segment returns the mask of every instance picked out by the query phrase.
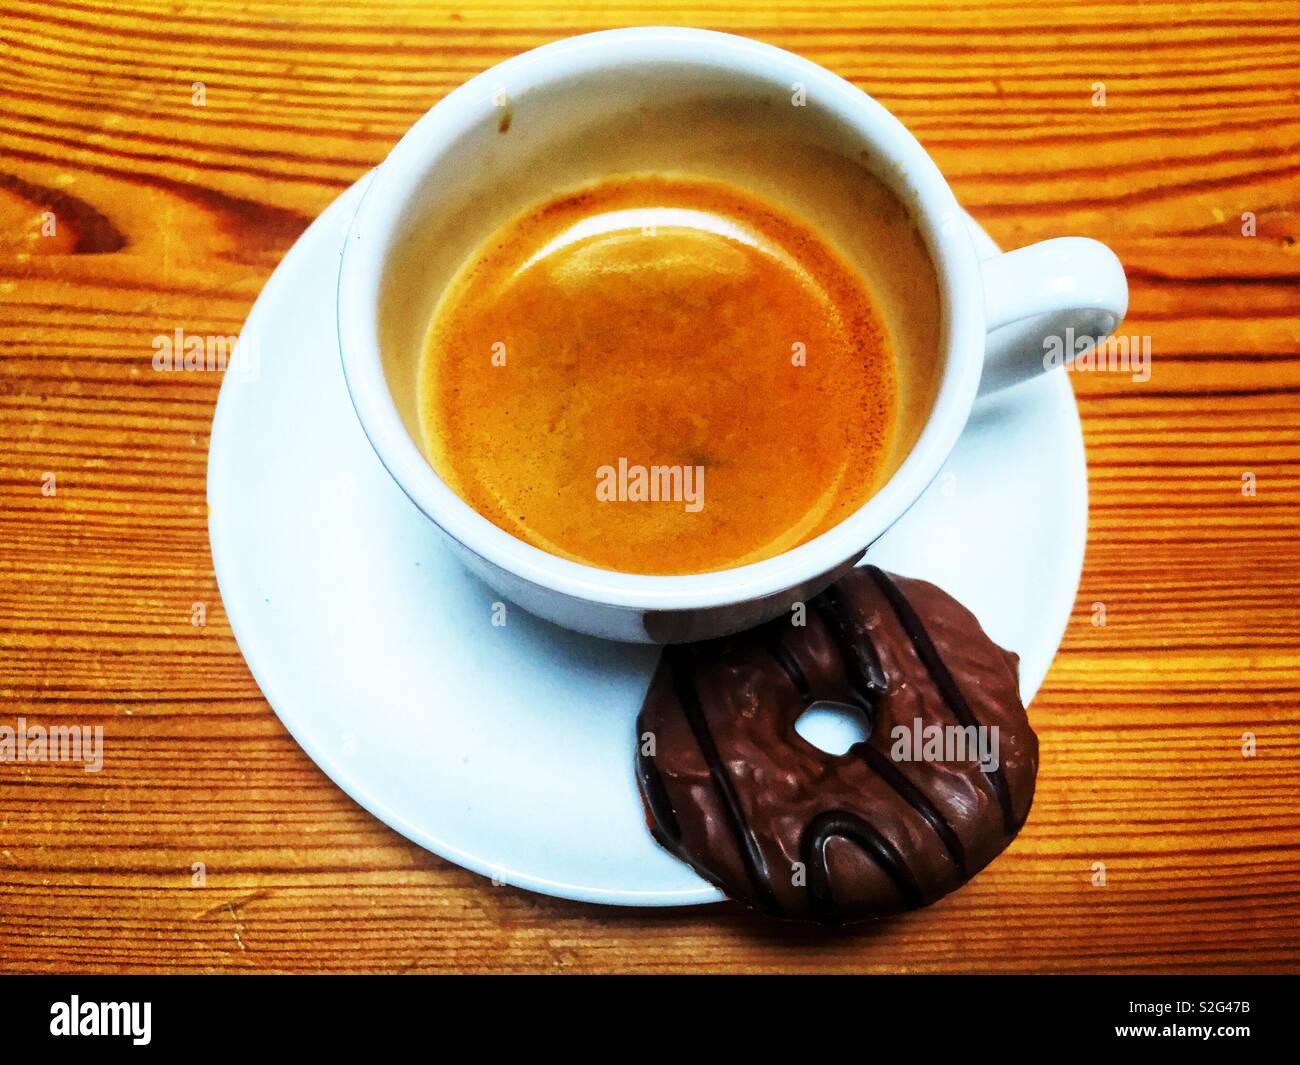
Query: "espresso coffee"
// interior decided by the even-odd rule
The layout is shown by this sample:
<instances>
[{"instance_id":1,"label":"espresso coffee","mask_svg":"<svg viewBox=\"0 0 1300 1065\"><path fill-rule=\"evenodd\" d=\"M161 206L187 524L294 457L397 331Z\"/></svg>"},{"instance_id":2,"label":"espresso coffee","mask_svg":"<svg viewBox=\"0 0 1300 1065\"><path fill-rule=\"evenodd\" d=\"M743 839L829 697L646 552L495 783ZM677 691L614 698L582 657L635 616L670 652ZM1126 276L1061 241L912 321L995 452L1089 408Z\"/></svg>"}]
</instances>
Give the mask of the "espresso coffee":
<instances>
[{"instance_id":1,"label":"espresso coffee","mask_svg":"<svg viewBox=\"0 0 1300 1065\"><path fill-rule=\"evenodd\" d=\"M689 574L729 568L768 559L822 534L863 505L883 479L894 439L898 394L895 355L867 282L812 224L734 184L672 173L626 175L585 185L522 212L491 235L448 283L433 311L419 370L418 412L427 453L442 479L479 513L518 538L555 555L592 566L644 574Z\"/></svg>"}]
</instances>

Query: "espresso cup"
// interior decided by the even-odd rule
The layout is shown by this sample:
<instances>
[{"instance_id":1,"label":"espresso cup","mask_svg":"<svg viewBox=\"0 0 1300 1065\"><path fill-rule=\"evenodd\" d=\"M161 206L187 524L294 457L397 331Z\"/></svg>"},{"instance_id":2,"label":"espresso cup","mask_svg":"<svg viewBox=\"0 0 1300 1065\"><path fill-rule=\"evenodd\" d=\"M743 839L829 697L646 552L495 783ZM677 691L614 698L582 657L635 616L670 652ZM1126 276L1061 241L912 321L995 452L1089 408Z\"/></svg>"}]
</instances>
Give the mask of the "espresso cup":
<instances>
[{"instance_id":1,"label":"espresso cup","mask_svg":"<svg viewBox=\"0 0 1300 1065\"><path fill-rule=\"evenodd\" d=\"M500 595L543 619L594 636L629 642L672 643L722 636L765 621L812 597L849 570L926 489L951 453L978 396L1044 372L1046 340L1072 329L1076 337L1106 338L1127 311L1127 285L1122 267L1108 247L1086 238L1056 238L981 261L952 191L923 147L884 107L835 74L781 49L727 34L682 28L640 28L593 33L556 42L501 63L449 94L412 127L373 174L348 231L339 274L338 327L342 364L357 416L380 461L408 497L445 535L461 561ZM821 229L869 277L899 359L900 423L887 479L860 509L824 533L773 558L730 569L683 576L656 576L594 568L554 556L507 533L468 506L437 474L423 451L416 397L421 349L437 298L460 265L496 227L525 208L580 182L637 170L677 170L725 180L776 199ZM880 220L905 217L906 235Z\"/></svg>"}]
</instances>

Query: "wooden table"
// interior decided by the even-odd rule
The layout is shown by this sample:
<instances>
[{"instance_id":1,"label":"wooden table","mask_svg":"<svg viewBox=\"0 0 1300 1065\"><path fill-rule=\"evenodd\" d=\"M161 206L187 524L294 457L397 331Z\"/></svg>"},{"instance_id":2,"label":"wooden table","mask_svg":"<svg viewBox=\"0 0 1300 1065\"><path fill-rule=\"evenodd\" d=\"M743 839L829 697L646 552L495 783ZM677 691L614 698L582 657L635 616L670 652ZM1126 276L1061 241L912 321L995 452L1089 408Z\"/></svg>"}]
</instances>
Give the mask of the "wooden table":
<instances>
[{"instance_id":1,"label":"wooden table","mask_svg":"<svg viewBox=\"0 0 1300 1065\"><path fill-rule=\"evenodd\" d=\"M0 764L0 971L79 971L1185 971L1300 970L1300 182L1300 9L1274 3L1049 4L838 0L695 6L556 0L406 4L5 0L0 46L0 723L103 724L109 754L100 774L57 764ZM1035 812L1016 844L969 887L926 911L841 935L772 926L729 907L662 912L608 911L495 887L405 842L342 795L291 740L260 694L231 635L214 581L205 522L205 463L218 375L152 373L152 336L173 331L234 334L266 278L305 226L449 89L498 60L562 35L616 25L670 22L731 29L795 50L856 82L909 124L952 180L960 198L1004 247L1071 232L1106 240L1127 264L1133 294L1126 332L1152 338L1151 380L1110 373L1074 374L1091 468L1091 523L1085 575L1065 644L1031 712L1043 750ZM191 625L194 603L206 604L206 626Z\"/></svg>"}]
</instances>

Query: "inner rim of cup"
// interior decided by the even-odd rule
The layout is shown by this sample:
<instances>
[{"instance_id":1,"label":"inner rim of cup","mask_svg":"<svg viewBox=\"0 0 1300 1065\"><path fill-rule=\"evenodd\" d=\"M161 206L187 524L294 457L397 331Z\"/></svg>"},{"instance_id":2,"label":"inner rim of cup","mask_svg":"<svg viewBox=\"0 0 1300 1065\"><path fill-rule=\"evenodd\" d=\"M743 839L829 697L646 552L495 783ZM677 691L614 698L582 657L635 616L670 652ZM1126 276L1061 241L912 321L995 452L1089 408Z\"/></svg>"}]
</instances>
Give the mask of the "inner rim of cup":
<instances>
[{"instance_id":1,"label":"inner rim of cup","mask_svg":"<svg viewBox=\"0 0 1300 1065\"><path fill-rule=\"evenodd\" d=\"M947 457L966 418L978 384L983 345L982 293L973 249L957 204L934 164L910 134L878 104L840 78L789 53L742 38L696 30L642 29L602 32L551 44L496 66L457 89L414 126L377 171L350 228L340 275L339 326L345 373L362 425L385 466L420 509L465 547L503 569L565 595L616 606L660 609L712 607L776 592L812 578L859 554L919 496ZM456 159L483 158L463 154L486 131L500 133L504 114L512 115L505 136L538 136L530 105L563 94L587 114L603 108L601 86L645 83L647 91L668 78L670 85L726 81L785 100L800 86L808 106L822 119L842 125L872 158L872 171L902 199L926 244L938 282L943 318L939 379L927 422L897 471L858 511L820 536L771 559L737 568L683 576L630 574L590 567L551 555L503 531L469 507L434 473L398 409L381 352L386 341L380 308L394 300L390 263L418 233L422 196L454 179Z\"/></svg>"}]
</instances>

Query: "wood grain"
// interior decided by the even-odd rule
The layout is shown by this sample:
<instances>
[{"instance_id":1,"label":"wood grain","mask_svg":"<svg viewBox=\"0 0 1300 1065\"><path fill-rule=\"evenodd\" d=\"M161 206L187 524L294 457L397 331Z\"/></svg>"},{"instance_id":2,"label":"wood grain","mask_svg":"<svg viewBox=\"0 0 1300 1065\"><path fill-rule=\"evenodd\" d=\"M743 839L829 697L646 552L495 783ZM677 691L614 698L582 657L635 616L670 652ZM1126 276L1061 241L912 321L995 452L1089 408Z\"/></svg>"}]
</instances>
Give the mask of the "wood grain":
<instances>
[{"instance_id":1,"label":"wood grain","mask_svg":"<svg viewBox=\"0 0 1300 1065\"><path fill-rule=\"evenodd\" d=\"M1261 2L1124 4L825 0L749 4L562 2L319 4L6 0L0 32L0 719L105 725L114 757L99 775L60 765L0 765L0 971L1231 971L1300 969L1300 125L1300 8ZM966 889L926 911L844 935L771 927L734 909L616 913L496 888L406 843L340 794L289 738L251 680L221 610L207 546L203 481L216 375L151 373L151 337L162 332L235 333L266 277L309 221L388 149L418 115L466 77L528 47L575 32L644 22L729 28L792 49L850 78L900 116L930 149L967 206L1004 247L1069 232L1095 236L1115 248L1128 267L1133 296L1126 333L1151 336L1154 368L1144 384L1119 374L1073 375L1086 433L1092 497L1087 567L1066 642L1032 711L1044 753L1034 816L1011 850ZM207 627L190 625L192 603L207 603ZM207 886L191 886L191 863L206 863ZM1241 756L1244 732L1257 736L1256 757ZM1106 886L1091 884L1093 862L1106 863ZM45 211L58 219L54 236L40 235Z\"/></svg>"}]
</instances>

